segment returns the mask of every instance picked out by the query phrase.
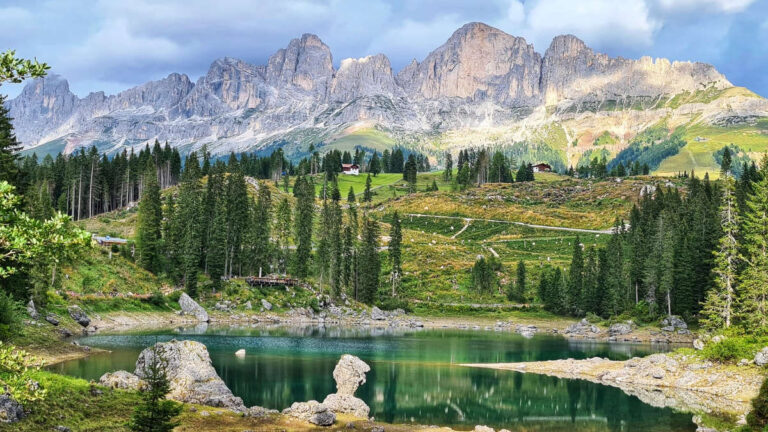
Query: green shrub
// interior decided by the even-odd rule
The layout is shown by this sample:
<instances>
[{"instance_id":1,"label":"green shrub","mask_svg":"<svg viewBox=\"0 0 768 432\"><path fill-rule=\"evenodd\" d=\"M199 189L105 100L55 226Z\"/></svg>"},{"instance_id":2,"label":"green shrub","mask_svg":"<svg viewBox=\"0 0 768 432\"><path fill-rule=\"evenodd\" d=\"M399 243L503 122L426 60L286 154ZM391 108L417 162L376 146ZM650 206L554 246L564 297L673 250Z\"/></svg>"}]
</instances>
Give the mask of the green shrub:
<instances>
[{"instance_id":1,"label":"green shrub","mask_svg":"<svg viewBox=\"0 0 768 432\"><path fill-rule=\"evenodd\" d=\"M380 301L378 305L382 310L389 311L401 309L408 313L412 312L411 302L401 298L389 297L385 297Z\"/></svg>"},{"instance_id":2,"label":"green shrub","mask_svg":"<svg viewBox=\"0 0 768 432\"><path fill-rule=\"evenodd\" d=\"M4 345L0 341L0 388L2 388L21 404L38 401L44 399L47 392L32 380L31 375L34 372L39 370L43 362L22 350L10 345Z\"/></svg>"},{"instance_id":3,"label":"green shrub","mask_svg":"<svg viewBox=\"0 0 768 432\"><path fill-rule=\"evenodd\" d=\"M10 295L4 292L0 292L0 340L5 340L17 333L21 327L20 324L22 317L23 306Z\"/></svg>"},{"instance_id":4,"label":"green shrub","mask_svg":"<svg viewBox=\"0 0 768 432\"><path fill-rule=\"evenodd\" d=\"M152 305L157 307L161 307L165 305L165 298L161 292L159 291L154 291L149 298L146 299L146 303L147 302Z\"/></svg>"},{"instance_id":5,"label":"green shrub","mask_svg":"<svg viewBox=\"0 0 768 432\"><path fill-rule=\"evenodd\" d=\"M167 297L168 301L174 303L178 303L180 297L183 291L179 290L177 290L170 293Z\"/></svg>"},{"instance_id":6,"label":"green shrub","mask_svg":"<svg viewBox=\"0 0 768 432\"><path fill-rule=\"evenodd\" d=\"M585 318L589 323L596 324L602 322L603 320L601 317L591 312L587 312Z\"/></svg>"},{"instance_id":7,"label":"green shrub","mask_svg":"<svg viewBox=\"0 0 768 432\"><path fill-rule=\"evenodd\" d=\"M754 354L754 347L743 338L727 338L715 343L706 344L702 353L704 357L710 360L720 362L737 361L743 358L751 358Z\"/></svg>"}]
</instances>

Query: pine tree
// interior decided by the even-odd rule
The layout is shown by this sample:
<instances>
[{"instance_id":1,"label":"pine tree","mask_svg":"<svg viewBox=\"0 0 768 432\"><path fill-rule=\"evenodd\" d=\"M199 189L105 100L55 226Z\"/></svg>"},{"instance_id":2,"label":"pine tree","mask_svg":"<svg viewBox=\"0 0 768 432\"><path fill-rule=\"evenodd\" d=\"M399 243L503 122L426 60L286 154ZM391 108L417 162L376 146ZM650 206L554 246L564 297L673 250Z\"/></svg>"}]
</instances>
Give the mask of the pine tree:
<instances>
[{"instance_id":1,"label":"pine tree","mask_svg":"<svg viewBox=\"0 0 768 432\"><path fill-rule=\"evenodd\" d=\"M581 314L583 310L582 297L584 293L584 263L582 247L579 236L577 236L574 242L574 246L568 281L567 296L566 295L567 308L569 313L575 315Z\"/></svg>"},{"instance_id":2,"label":"pine tree","mask_svg":"<svg viewBox=\"0 0 768 432\"><path fill-rule=\"evenodd\" d=\"M516 274L516 278L514 283L510 282L508 289L507 296L510 301L519 302L524 302L527 289L527 278L525 264L522 259L517 263Z\"/></svg>"},{"instance_id":3,"label":"pine tree","mask_svg":"<svg viewBox=\"0 0 768 432\"><path fill-rule=\"evenodd\" d=\"M213 284L214 291L220 288L221 284L221 280L224 275L226 256L226 231L227 227L226 218L226 208L222 199L215 201L214 210L214 217L209 228L209 243L206 260L209 274Z\"/></svg>"},{"instance_id":4,"label":"pine tree","mask_svg":"<svg viewBox=\"0 0 768 432\"><path fill-rule=\"evenodd\" d=\"M143 379L146 385L140 392L142 401L136 408L129 424L129 428L133 431L142 432L170 432L181 423L172 419L181 413L183 406L177 402L165 399L165 395L170 391L170 384L168 378L168 368L167 361L163 358L156 344L151 349L148 362L143 371Z\"/></svg>"},{"instance_id":5,"label":"pine tree","mask_svg":"<svg viewBox=\"0 0 768 432\"><path fill-rule=\"evenodd\" d=\"M394 298L396 294L396 290L399 285L400 278L402 277L401 252L402 236L401 222L397 211L395 211L392 218L392 222L390 230L390 239L388 251L391 270L392 289L391 294Z\"/></svg>"},{"instance_id":6,"label":"pine tree","mask_svg":"<svg viewBox=\"0 0 768 432\"><path fill-rule=\"evenodd\" d=\"M729 147L726 145L723 149L723 151L720 168L722 173L727 173L731 171L732 159L731 153Z\"/></svg>"},{"instance_id":7,"label":"pine tree","mask_svg":"<svg viewBox=\"0 0 768 432\"><path fill-rule=\"evenodd\" d=\"M294 262L294 272L296 277L303 278L308 276L309 268L309 263L311 256L313 223L314 215L314 187L304 176L298 176L294 186L294 194L297 200L294 219L295 223L295 229L296 251Z\"/></svg>"},{"instance_id":8,"label":"pine tree","mask_svg":"<svg viewBox=\"0 0 768 432\"><path fill-rule=\"evenodd\" d=\"M761 165L761 180L753 185L754 191L752 195L748 196L746 202L747 210L743 217L742 229L743 237L743 259L746 265L740 276L740 290L738 309L739 318L746 328L755 330L764 328L768 322L768 156L764 156Z\"/></svg>"},{"instance_id":9,"label":"pine tree","mask_svg":"<svg viewBox=\"0 0 768 432\"><path fill-rule=\"evenodd\" d=\"M160 255L162 212L159 187L157 181L156 172L153 165L146 170L144 177L144 192L139 203L137 227L136 247L137 261L140 266L152 272L158 272L160 268Z\"/></svg>"},{"instance_id":10,"label":"pine tree","mask_svg":"<svg viewBox=\"0 0 768 432\"><path fill-rule=\"evenodd\" d=\"M277 248L280 254L277 261L279 271L283 272L287 272L287 264L289 260L288 253L289 249L288 248L291 238L292 216L292 211L289 199L284 196L280 201L277 207L275 225L275 231L277 243Z\"/></svg>"},{"instance_id":11,"label":"pine tree","mask_svg":"<svg viewBox=\"0 0 768 432\"><path fill-rule=\"evenodd\" d=\"M365 189L364 191L363 198L363 202L369 202L369 204L372 200L373 195L371 189L371 178L370 174L369 174L366 179Z\"/></svg>"},{"instance_id":12,"label":"pine tree","mask_svg":"<svg viewBox=\"0 0 768 432\"><path fill-rule=\"evenodd\" d=\"M446 152L445 155L445 169L443 175L443 180L447 182L451 182L453 175L453 163L452 156L450 152Z\"/></svg>"},{"instance_id":13,"label":"pine tree","mask_svg":"<svg viewBox=\"0 0 768 432\"><path fill-rule=\"evenodd\" d=\"M379 278L381 267L378 249L379 229L378 223L374 220L366 216L363 220L362 227L362 242L360 246L359 260L360 262L360 285L359 300L364 303L371 305L376 301L379 287Z\"/></svg>"},{"instance_id":14,"label":"pine tree","mask_svg":"<svg viewBox=\"0 0 768 432\"><path fill-rule=\"evenodd\" d=\"M723 234L718 243L718 249L714 250L715 262L716 288L709 290L702 312L703 317L702 324L712 330L731 327L733 317L733 308L736 297L736 283L738 263L739 237L739 227L740 219L734 193L734 180L727 171L723 180L722 195L720 210L720 218Z\"/></svg>"},{"instance_id":15,"label":"pine tree","mask_svg":"<svg viewBox=\"0 0 768 432\"><path fill-rule=\"evenodd\" d=\"M197 177L193 176L183 180L179 188L179 197L175 215L180 222L180 245L181 249L180 258L185 289L192 298L197 297L198 289L197 283L202 251L202 234L204 229L201 211L202 205L202 189L200 181Z\"/></svg>"},{"instance_id":16,"label":"pine tree","mask_svg":"<svg viewBox=\"0 0 768 432\"><path fill-rule=\"evenodd\" d=\"M369 167L368 172L373 173L374 177L378 175L379 172L381 172L381 162L379 158L378 154L375 150L374 152L369 163Z\"/></svg>"},{"instance_id":17,"label":"pine tree","mask_svg":"<svg viewBox=\"0 0 768 432\"><path fill-rule=\"evenodd\" d=\"M5 106L6 97L0 94L0 181L6 181L11 184L18 187L18 177L19 171L17 165L18 152L22 148L20 143L16 139L8 110Z\"/></svg>"},{"instance_id":18,"label":"pine tree","mask_svg":"<svg viewBox=\"0 0 768 432\"><path fill-rule=\"evenodd\" d=\"M272 212L272 200L270 190L266 185L262 184L258 191L257 201L253 209L253 216L250 230L249 243L252 252L249 260L255 274L269 273L272 256L271 230Z\"/></svg>"}]
</instances>

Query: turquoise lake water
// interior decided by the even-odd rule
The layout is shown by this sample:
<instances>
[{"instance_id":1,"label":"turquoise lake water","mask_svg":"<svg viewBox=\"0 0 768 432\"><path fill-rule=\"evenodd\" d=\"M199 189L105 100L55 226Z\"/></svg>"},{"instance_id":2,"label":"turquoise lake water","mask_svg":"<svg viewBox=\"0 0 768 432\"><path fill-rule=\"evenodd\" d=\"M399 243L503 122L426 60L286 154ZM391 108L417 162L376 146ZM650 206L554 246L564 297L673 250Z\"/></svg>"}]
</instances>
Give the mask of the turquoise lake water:
<instances>
[{"instance_id":1,"label":"turquoise lake water","mask_svg":"<svg viewBox=\"0 0 768 432\"><path fill-rule=\"evenodd\" d=\"M320 400L336 390L331 373L340 356L346 353L358 356L372 366L366 382L356 393L371 407L371 416L387 422L444 425L468 430L479 424L519 431L692 431L696 429L690 414L650 406L618 389L578 380L570 380L515 372L461 367L459 363L510 362L574 358L605 357L618 360L663 351L664 347L569 340L555 335L538 335L530 339L508 332L453 330L395 331L378 329L314 328L258 328L180 329L129 334L99 334L80 339L80 343L113 351L52 366L51 370L96 381L105 372L122 369L132 372L139 352L156 341L166 341L174 338L196 340L207 346L216 370L235 395L242 397L246 404L283 410L295 401ZM235 357L234 352L242 348L248 352L244 358Z\"/></svg>"}]
</instances>

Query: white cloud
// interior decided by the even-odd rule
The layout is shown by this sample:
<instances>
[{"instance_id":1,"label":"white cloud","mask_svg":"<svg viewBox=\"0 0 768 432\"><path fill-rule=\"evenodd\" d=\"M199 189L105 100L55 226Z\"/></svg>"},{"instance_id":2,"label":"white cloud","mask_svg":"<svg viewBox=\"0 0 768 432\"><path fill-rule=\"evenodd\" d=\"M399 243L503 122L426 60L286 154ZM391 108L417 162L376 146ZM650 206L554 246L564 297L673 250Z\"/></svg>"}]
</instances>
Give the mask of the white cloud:
<instances>
[{"instance_id":1,"label":"white cloud","mask_svg":"<svg viewBox=\"0 0 768 432\"><path fill-rule=\"evenodd\" d=\"M661 9L666 12L680 13L699 12L709 12L736 13L744 11L748 7L756 1L754 0L656 0Z\"/></svg>"}]
</instances>

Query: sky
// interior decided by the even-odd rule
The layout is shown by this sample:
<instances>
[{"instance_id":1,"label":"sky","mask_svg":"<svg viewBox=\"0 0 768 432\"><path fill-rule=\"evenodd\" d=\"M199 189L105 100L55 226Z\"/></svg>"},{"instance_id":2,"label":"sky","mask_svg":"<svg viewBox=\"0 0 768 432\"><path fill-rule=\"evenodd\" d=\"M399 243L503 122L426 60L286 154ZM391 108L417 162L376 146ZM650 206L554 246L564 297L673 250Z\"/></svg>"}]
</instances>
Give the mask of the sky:
<instances>
[{"instance_id":1,"label":"sky","mask_svg":"<svg viewBox=\"0 0 768 432\"><path fill-rule=\"evenodd\" d=\"M527 40L542 55L555 35L570 33L584 40L593 50L632 59L645 55L711 63L735 85L744 86L768 97L768 0L315 0L91 0L0 0L0 51L15 49L18 56L48 62L52 72L67 78L71 90L82 98L94 90L112 94L174 72L184 73L194 80L204 74L215 59L230 56L255 64L265 64L270 55L304 33L315 33L330 47L336 67L342 59L383 53L388 56L396 73L414 58L419 61L447 40L456 29L469 22L480 21ZM14 97L21 91L21 85L4 84L0 92Z\"/></svg>"}]
</instances>

